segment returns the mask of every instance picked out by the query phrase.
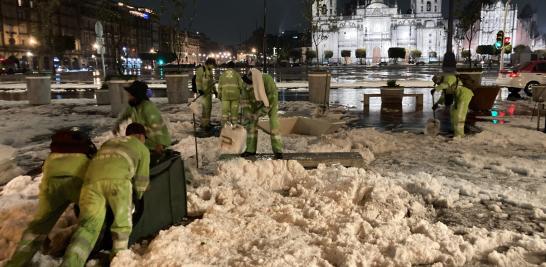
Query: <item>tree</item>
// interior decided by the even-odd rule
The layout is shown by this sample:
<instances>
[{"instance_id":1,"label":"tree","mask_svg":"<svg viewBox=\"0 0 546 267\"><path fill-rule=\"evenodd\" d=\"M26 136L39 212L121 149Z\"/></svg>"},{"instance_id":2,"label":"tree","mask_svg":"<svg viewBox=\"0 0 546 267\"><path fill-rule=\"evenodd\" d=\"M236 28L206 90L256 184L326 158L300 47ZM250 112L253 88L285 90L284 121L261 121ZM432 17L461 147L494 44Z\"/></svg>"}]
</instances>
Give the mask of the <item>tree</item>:
<instances>
[{"instance_id":1,"label":"tree","mask_svg":"<svg viewBox=\"0 0 546 267\"><path fill-rule=\"evenodd\" d=\"M464 58L469 58L471 54L472 53L468 50L464 50L461 52L461 56Z\"/></svg>"},{"instance_id":2,"label":"tree","mask_svg":"<svg viewBox=\"0 0 546 267\"><path fill-rule=\"evenodd\" d=\"M324 51L324 55L325 59L329 62L329 61L333 56L333 51L329 50L325 50L327 51Z\"/></svg>"},{"instance_id":3,"label":"tree","mask_svg":"<svg viewBox=\"0 0 546 267\"><path fill-rule=\"evenodd\" d=\"M310 35L312 43L315 47L315 51L319 54L319 45L324 41L328 39L329 33L335 31L338 23L332 23L335 22L331 19L328 19L327 21L316 19L313 13L313 6L318 14L314 14L318 16L321 11L326 4L326 0L300 0L303 2L304 10L304 17L307 23L308 31ZM317 69L319 66L317 63Z\"/></svg>"},{"instance_id":4,"label":"tree","mask_svg":"<svg viewBox=\"0 0 546 267\"><path fill-rule=\"evenodd\" d=\"M417 59L421 58L422 54L422 52L421 51L416 49L417 50L412 50L410 53L411 58L416 59Z\"/></svg>"},{"instance_id":5,"label":"tree","mask_svg":"<svg viewBox=\"0 0 546 267\"><path fill-rule=\"evenodd\" d=\"M367 56L366 49L362 48L360 48L355 51L356 57L357 58L360 60L360 65L362 65L362 59L365 59Z\"/></svg>"},{"instance_id":6,"label":"tree","mask_svg":"<svg viewBox=\"0 0 546 267\"><path fill-rule=\"evenodd\" d=\"M291 57L294 61L299 61L301 59L302 53L300 49L292 49L290 52L290 59Z\"/></svg>"},{"instance_id":7,"label":"tree","mask_svg":"<svg viewBox=\"0 0 546 267\"><path fill-rule=\"evenodd\" d=\"M520 53L531 53L531 50L529 46L523 45L516 45L518 46L514 47L514 52L519 54Z\"/></svg>"},{"instance_id":8,"label":"tree","mask_svg":"<svg viewBox=\"0 0 546 267\"><path fill-rule=\"evenodd\" d=\"M406 52L405 48L395 47L391 47L393 48L389 48L388 53L388 57L394 59L396 63L399 58L405 58L406 54Z\"/></svg>"},{"instance_id":9,"label":"tree","mask_svg":"<svg viewBox=\"0 0 546 267\"><path fill-rule=\"evenodd\" d=\"M459 24L456 26L464 33L464 37L468 42L469 46L468 48L469 54L468 58L469 60L470 68L472 68L471 52L472 42L476 34L479 30L479 26L481 19L481 9L483 5L488 4L486 5L492 4L495 0L473 0L464 5L460 5L463 7L459 11Z\"/></svg>"},{"instance_id":10,"label":"tree","mask_svg":"<svg viewBox=\"0 0 546 267\"><path fill-rule=\"evenodd\" d=\"M481 45L477 47L476 52L477 54L484 55L496 55L497 53L496 48L492 45Z\"/></svg>"},{"instance_id":11,"label":"tree","mask_svg":"<svg viewBox=\"0 0 546 267\"><path fill-rule=\"evenodd\" d=\"M317 52L313 50L308 49L306 52L306 59L308 64L311 63L312 63L313 59L317 58Z\"/></svg>"},{"instance_id":12,"label":"tree","mask_svg":"<svg viewBox=\"0 0 546 267\"><path fill-rule=\"evenodd\" d=\"M352 57L351 56L351 51L349 50L342 50L341 53L341 58L342 56L345 60L345 64L348 64L348 58Z\"/></svg>"},{"instance_id":13,"label":"tree","mask_svg":"<svg viewBox=\"0 0 546 267\"><path fill-rule=\"evenodd\" d=\"M536 50L533 52L537 55L538 59L544 59L546 55L546 49L538 49L540 50Z\"/></svg>"}]
</instances>

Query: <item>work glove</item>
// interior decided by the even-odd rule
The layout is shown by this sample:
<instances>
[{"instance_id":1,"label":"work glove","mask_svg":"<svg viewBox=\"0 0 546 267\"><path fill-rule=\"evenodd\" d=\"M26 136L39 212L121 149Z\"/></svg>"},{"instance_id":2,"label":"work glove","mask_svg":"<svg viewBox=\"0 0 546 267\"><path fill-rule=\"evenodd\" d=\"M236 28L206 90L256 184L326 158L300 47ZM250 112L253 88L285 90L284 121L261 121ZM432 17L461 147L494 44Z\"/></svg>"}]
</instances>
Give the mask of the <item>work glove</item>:
<instances>
[{"instance_id":1,"label":"work glove","mask_svg":"<svg viewBox=\"0 0 546 267\"><path fill-rule=\"evenodd\" d=\"M205 92L202 90L198 90L199 95L201 96L205 95Z\"/></svg>"},{"instance_id":2,"label":"work glove","mask_svg":"<svg viewBox=\"0 0 546 267\"><path fill-rule=\"evenodd\" d=\"M430 91L431 95L434 95L436 91L437 90L433 89Z\"/></svg>"},{"instance_id":3,"label":"work glove","mask_svg":"<svg viewBox=\"0 0 546 267\"><path fill-rule=\"evenodd\" d=\"M432 110L435 111L438 109L439 105L440 104L436 103L432 106Z\"/></svg>"}]
</instances>

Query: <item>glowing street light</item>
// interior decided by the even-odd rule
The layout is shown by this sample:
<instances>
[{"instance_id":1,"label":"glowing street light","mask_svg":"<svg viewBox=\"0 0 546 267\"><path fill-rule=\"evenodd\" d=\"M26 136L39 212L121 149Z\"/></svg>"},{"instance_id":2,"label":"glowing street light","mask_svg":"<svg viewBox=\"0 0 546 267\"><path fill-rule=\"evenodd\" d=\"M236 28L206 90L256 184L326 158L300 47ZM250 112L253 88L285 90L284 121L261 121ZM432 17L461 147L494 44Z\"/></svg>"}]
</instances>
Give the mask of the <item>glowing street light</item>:
<instances>
[{"instance_id":1,"label":"glowing street light","mask_svg":"<svg viewBox=\"0 0 546 267\"><path fill-rule=\"evenodd\" d=\"M33 57L33 53L29 51L26 53L27 57Z\"/></svg>"},{"instance_id":2,"label":"glowing street light","mask_svg":"<svg viewBox=\"0 0 546 267\"><path fill-rule=\"evenodd\" d=\"M30 46L34 46L38 44L37 40L33 37L31 37L30 36L29 41Z\"/></svg>"},{"instance_id":3,"label":"glowing street light","mask_svg":"<svg viewBox=\"0 0 546 267\"><path fill-rule=\"evenodd\" d=\"M257 51L256 48L252 48L252 52L254 55Z\"/></svg>"},{"instance_id":4,"label":"glowing street light","mask_svg":"<svg viewBox=\"0 0 546 267\"><path fill-rule=\"evenodd\" d=\"M93 46L94 49L97 50L99 49L99 44L98 43L94 43Z\"/></svg>"},{"instance_id":5,"label":"glowing street light","mask_svg":"<svg viewBox=\"0 0 546 267\"><path fill-rule=\"evenodd\" d=\"M151 52L152 54L156 53L156 50L153 48L151 48L150 50L150 54Z\"/></svg>"}]
</instances>

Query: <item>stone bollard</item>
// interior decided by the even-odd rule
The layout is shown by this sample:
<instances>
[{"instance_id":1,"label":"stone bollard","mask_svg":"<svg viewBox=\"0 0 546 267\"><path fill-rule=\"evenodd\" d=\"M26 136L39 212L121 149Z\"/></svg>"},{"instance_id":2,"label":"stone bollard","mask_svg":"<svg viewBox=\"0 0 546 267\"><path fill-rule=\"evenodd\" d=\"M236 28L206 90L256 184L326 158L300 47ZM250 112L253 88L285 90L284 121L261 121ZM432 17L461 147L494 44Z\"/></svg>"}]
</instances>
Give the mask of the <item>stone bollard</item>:
<instances>
[{"instance_id":1,"label":"stone bollard","mask_svg":"<svg viewBox=\"0 0 546 267\"><path fill-rule=\"evenodd\" d=\"M40 76L38 77L26 77L27 89L27 96L30 105L46 105L51 103L51 76Z\"/></svg>"},{"instance_id":2,"label":"stone bollard","mask_svg":"<svg viewBox=\"0 0 546 267\"><path fill-rule=\"evenodd\" d=\"M309 84L309 100L311 103L329 106L330 93L331 77L331 73L324 71L313 71L308 74Z\"/></svg>"},{"instance_id":3,"label":"stone bollard","mask_svg":"<svg viewBox=\"0 0 546 267\"><path fill-rule=\"evenodd\" d=\"M129 87L133 82L133 80L111 80L107 82L108 84L108 89L110 97L111 113L110 115L113 117L117 117L120 113L124 111L128 105L128 100L129 98L127 93L124 88Z\"/></svg>"},{"instance_id":4,"label":"stone bollard","mask_svg":"<svg viewBox=\"0 0 546 267\"><path fill-rule=\"evenodd\" d=\"M179 104L186 103L191 96L188 86L189 79L189 75L185 74L179 74L177 75L166 75L168 103L171 104Z\"/></svg>"}]
</instances>

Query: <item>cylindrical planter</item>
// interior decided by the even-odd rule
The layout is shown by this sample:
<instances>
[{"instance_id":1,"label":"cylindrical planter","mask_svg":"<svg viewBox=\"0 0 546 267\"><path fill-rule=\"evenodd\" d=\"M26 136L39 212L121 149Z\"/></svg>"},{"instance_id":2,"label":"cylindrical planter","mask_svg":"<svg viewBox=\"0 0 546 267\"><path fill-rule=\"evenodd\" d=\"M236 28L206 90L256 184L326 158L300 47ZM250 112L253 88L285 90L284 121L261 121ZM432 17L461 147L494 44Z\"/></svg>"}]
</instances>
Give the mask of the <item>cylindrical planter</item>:
<instances>
[{"instance_id":1,"label":"cylindrical planter","mask_svg":"<svg viewBox=\"0 0 546 267\"><path fill-rule=\"evenodd\" d=\"M482 69L457 69L457 72L464 86L470 89L480 88L481 84L482 78L482 73L483 73Z\"/></svg>"},{"instance_id":2,"label":"cylindrical planter","mask_svg":"<svg viewBox=\"0 0 546 267\"><path fill-rule=\"evenodd\" d=\"M472 90L474 94L474 96L471 101L469 107L472 110L478 113L483 113L487 114L491 110L500 91L500 86L480 86Z\"/></svg>"},{"instance_id":3,"label":"cylindrical planter","mask_svg":"<svg viewBox=\"0 0 546 267\"><path fill-rule=\"evenodd\" d=\"M96 98L97 102L97 105L110 105L110 95L109 90L106 90L102 89L100 90L96 90L95 93Z\"/></svg>"},{"instance_id":4,"label":"cylindrical planter","mask_svg":"<svg viewBox=\"0 0 546 267\"><path fill-rule=\"evenodd\" d=\"M112 80L107 82L108 84L111 109L111 117L117 117L121 112L125 110L128 105L128 100L129 98L127 93L124 88L129 87L133 82L133 80Z\"/></svg>"},{"instance_id":5,"label":"cylindrical planter","mask_svg":"<svg viewBox=\"0 0 546 267\"><path fill-rule=\"evenodd\" d=\"M326 71L316 71L308 73L309 87L309 101L314 104L327 105L329 104L330 96L331 77L331 73Z\"/></svg>"},{"instance_id":6,"label":"cylindrical planter","mask_svg":"<svg viewBox=\"0 0 546 267\"><path fill-rule=\"evenodd\" d=\"M402 102L404 91L404 87L381 87L381 99L382 103L387 104L401 104Z\"/></svg>"},{"instance_id":7,"label":"cylindrical planter","mask_svg":"<svg viewBox=\"0 0 546 267\"><path fill-rule=\"evenodd\" d=\"M188 87L189 75L185 74L180 74L176 75L165 75L167 86L167 95L169 104L178 104L187 103L188 99L191 95Z\"/></svg>"},{"instance_id":8,"label":"cylindrical planter","mask_svg":"<svg viewBox=\"0 0 546 267\"><path fill-rule=\"evenodd\" d=\"M546 86L540 86L536 85L538 86L533 86L532 90L533 96L533 101L535 102L542 103L546 102Z\"/></svg>"},{"instance_id":9,"label":"cylindrical planter","mask_svg":"<svg viewBox=\"0 0 546 267\"><path fill-rule=\"evenodd\" d=\"M51 76L39 76L37 77L26 77L27 89L27 97L29 101L29 104L34 105L46 105L51 103Z\"/></svg>"}]
</instances>

